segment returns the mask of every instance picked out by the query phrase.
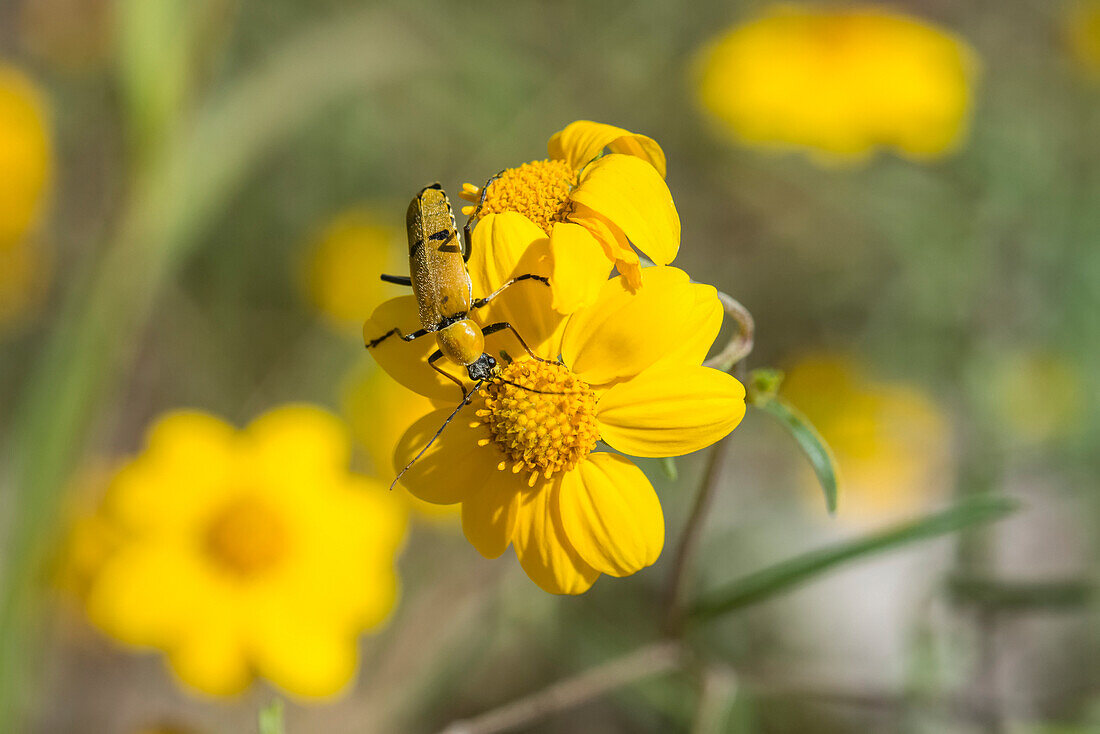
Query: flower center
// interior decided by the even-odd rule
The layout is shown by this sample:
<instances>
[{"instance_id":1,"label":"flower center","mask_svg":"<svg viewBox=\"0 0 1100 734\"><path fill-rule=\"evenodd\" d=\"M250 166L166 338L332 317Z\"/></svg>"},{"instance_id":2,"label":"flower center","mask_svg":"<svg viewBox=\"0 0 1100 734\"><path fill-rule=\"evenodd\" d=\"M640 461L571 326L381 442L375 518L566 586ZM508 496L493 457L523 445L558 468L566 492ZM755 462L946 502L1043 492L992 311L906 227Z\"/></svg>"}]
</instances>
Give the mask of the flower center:
<instances>
[{"instance_id":1,"label":"flower center","mask_svg":"<svg viewBox=\"0 0 1100 734\"><path fill-rule=\"evenodd\" d=\"M494 442L512 462L512 472L517 473L524 469L531 472L529 482L533 487L540 473L548 480L557 471L572 469L594 449L598 438L594 391L562 364L527 359L510 363L501 370L499 378L481 387L486 406L476 412L480 422L488 426L491 436L478 443L484 446ZM501 471L508 465L506 459L497 466Z\"/></svg>"},{"instance_id":2,"label":"flower center","mask_svg":"<svg viewBox=\"0 0 1100 734\"><path fill-rule=\"evenodd\" d=\"M516 168L507 169L489 183L484 191L485 199L478 216L511 211L524 215L549 235L553 223L566 221L570 206L569 195L578 182L578 173L564 160L543 160L526 163ZM480 199L482 191L469 187L464 190L463 197L476 204Z\"/></svg>"},{"instance_id":3,"label":"flower center","mask_svg":"<svg viewBox=\"0 0 1100 734\"><path fill-rule=\"evenodd\" d=\"M283 518L261 499L254 496L246 496L234 500L223 507L212 519L206 530L204 541L206 554L218 567L232 575L244 579L252 578L270 569L279 563L286 554L288 535Z\"/></svg>"}]
</instances>

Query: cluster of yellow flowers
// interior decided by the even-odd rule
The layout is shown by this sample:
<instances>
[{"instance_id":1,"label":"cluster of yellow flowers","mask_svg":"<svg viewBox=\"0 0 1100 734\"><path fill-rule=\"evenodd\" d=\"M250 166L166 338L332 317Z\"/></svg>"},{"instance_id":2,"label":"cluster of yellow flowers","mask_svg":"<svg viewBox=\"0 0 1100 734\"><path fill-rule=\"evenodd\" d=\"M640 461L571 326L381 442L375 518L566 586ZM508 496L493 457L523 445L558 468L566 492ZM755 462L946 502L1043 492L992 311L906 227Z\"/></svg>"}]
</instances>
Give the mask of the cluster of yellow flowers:
<instances>
[{"instance_id":1,"label":"cluster of yellow flowers","mask_svg":"<svg viewBox=\"0 0 1100 734\"><path fill-rule=\"evenodd\" d=\"M528 273L548 277L551 286L514 287L471 315L481 326L506 320L534 351L534 359L508 331L489 347L513 355L498 375L470 398L467 410L439 436L403 476L402 483L421 500L442 505L460 504L463 530L468 540L487 558L499 557L512 544L524 571L541 588L560 595L586 592L600 574L627 576L655 562L664 544L664 521L658 496L641 470L622 454L596 450L600 441L621 453L642 457L679 456L704 447L727 435L744 416L744 388L733 376L701 365L722 324L723 310L713 287L692 282L684 271L668 266L679 248L679 219L664 179L665 155L653 140L616 127L581 120L550 137L549 158L508 169L481 188L467 184L463 195L474 204L465 211L478 217L472 236L469 272L474 294L487 294L514 277ZM390 376L440 405L412 425L398 444L393 466L399 470L423 449L454 409L456 387L425 363L435 344L423 339L408 343L393 338L370 351ZM395 327L408 334L421 326L415 297L405 295L380 304L363 328L368 343ZM643 269L635 246L657 264Z\"/></svg>"},{"instance_id":2,"label":"cluster of yellow flowers","mask_svg":"<svg viewBox=\"0 0 1100 734\"><path fill-rule=\"evenodd\" d=\"M48 262L44 252L32 236L41 216L52 173L52 148L47 127L46 105L42 93L28 77L17 68L0 62L0 195L0 327L17 320L42 293L45 268Z\"/></svg>"},{"instance_id":3,"label":"cluster of yellow flowers","mask_svg":"<svg viewBox=\"0 0 1100 734\"><path fill-rule=\"evenodd\" d=\"M961 39L926 22L872 5L810 6L780 4L717 38L701 55L699 62L699 97L703 110L740 143L767 147L805 149L821 161L859 161L876 149L884 146L916 159L938 156L953 150L964 136L969 118L976 65L974 52Z\"/></svg>"}]
</instances>

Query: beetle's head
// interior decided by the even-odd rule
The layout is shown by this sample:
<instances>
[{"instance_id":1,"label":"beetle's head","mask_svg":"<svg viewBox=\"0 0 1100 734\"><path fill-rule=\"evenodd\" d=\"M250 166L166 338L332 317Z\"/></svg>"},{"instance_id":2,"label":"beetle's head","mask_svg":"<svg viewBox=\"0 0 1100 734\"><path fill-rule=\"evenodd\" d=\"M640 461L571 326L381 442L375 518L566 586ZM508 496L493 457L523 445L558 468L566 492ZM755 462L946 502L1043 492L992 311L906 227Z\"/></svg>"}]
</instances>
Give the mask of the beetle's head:
<instances>
[{"instance_id":1,"label":"beetle's head","mask_svg":"<svg viewBox=\"0 0 1100 734\"><path fill-rule=\"evenodd\" d=\"M477 381L488 380L493 376L497 368L497 363L495 359L487 353L483 353L476 361L466 366L470 380Z\"/></svg>"}]
</instances>

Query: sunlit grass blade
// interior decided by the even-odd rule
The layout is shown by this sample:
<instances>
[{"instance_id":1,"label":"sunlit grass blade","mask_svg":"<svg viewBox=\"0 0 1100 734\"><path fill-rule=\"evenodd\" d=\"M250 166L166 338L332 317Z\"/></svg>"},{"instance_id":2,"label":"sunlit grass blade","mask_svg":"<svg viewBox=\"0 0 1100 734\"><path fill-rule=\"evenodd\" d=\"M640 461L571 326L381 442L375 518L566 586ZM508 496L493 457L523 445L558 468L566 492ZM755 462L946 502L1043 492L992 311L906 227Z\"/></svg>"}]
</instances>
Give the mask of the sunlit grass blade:
<instances>
[{"instance_id":1,"label":"sunlit grass blade","mask_svg":"<svg viewBox=\"0 0 1100 734\"><path fill-rule=\"evenodd\" d=\"M666 457L659 460L659 462L663 475L670 481L676 481L678 478L678 468L674 457Z\"/></svg>"},{"instance_id":2,"label":"sunlit grass blade","mask_svg":"<svg viewBox=\"0 0 1100 734\"><path fill-rule=\"evenodd\" d=\"M824 492L827 510L831 514L835 513L837 506L838 484L834 460L826 442L803 414L780 398L776 397L761 402L756 406L778 419L796 441L810 462Z\"/></svg>"},{"instance_id":3,"label":"sunlit grass blade","mask_svg":"<svg viewBox=\"0 0 1100 734\"><path fill-rule=\"evenodd\" d=\"M282 699L275 699L267 706L260 710L258 720L259 734L285 734L284 715L284 705Z\"/></svg>"},{"instance_id":4,"label":"sunlit grass blade","mask_svg":"<svg viewBox=\"0 0 1100 734\"><path fill-rule=\"evenodd\" d=\"M810 580L845 563L892 550L914 542L930 539L1003 518L1016 509L1016 503L1004 497L984 495L971 498L943 511L866 536L803 554L755 572L707 594L694 607L690 616L693 621L704 621L760 602Z\"/></svg>"}]
</instances>

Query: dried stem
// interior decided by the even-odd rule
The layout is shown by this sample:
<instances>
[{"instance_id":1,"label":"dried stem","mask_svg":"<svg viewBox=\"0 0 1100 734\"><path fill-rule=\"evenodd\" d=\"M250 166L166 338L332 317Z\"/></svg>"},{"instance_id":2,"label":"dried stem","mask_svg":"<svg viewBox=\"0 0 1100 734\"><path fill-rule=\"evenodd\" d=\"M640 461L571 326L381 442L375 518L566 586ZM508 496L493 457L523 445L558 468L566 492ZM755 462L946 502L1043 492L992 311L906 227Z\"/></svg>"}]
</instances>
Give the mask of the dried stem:
<instances>
[{"instance_id":1,"label":"dried stem","mask_svg":"<svg viewBox=\"0 0 1100 734\"><path fill-rule=\"evenodd\" d=\"M750 312L738 301L729 295L719 291L718 295L726 314L738 325L738 332L720 353L705 361L703 365L724 371L730 370L749 355L753 349L755 328L754 320Z\"/></svg>"},{"instance_id":2,"label":"dried stem","mask_svg":"<svg viewBox=\"0 0 1100 734\"><path fill-rule=\"evenodd\" d=\"M669 636L679 636L683 628L685 599L703 526L724 468L730 436L728 435L713 446L700 490L693 506L674 558L667 595L665 630ZM754 340L754 321L748 310L739 301L720 291L718 294L727 315L737 323L738 331L723 350L717 355L703 363L709 367L729 371L742 362L752 351Z\"/></svg>"},{"instance_id":3,"label":"dried stem","mask_svg":"<svg viewBox=\"0 0 1100 734\"><path fill-rule=\"evenodd\" d=\"M571 709L631 683L676 669L681 666L682 650L678 642L665 641L643 647L614 660L547 687L543 690L467 720L453 722L443 730L441 734L493 734L524 727L549 715Z\"/></svg>"}]
</instances>

